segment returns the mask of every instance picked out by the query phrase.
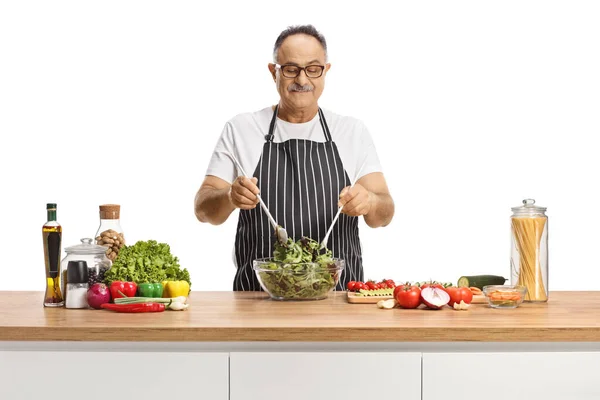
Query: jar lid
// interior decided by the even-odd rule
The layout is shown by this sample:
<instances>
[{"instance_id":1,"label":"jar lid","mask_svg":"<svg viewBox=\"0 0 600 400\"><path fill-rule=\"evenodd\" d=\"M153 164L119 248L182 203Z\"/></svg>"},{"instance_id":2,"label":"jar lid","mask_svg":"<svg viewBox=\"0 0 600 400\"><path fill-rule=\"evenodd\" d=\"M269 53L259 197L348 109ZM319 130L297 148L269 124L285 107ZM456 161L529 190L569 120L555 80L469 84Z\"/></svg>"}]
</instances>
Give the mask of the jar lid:
<instances>
[{"instance_id":1,"label":"jar lid","mask_svg":"<svg viewBox=\"0 0 600 400\"><path fill-rule=\"evenodd\" d=\"M107 248L103 246L97 245L92 243L92 238L85 238L81 239L82 244L76 245L69 247L65 248L66 253L81 254L101 254L106 253Z\"/></svg>"},{"instance_id":2,"label":"jar lid","mask_svg":"<svg viewBox=\"0 0 600 400\"><path fill-rule=\"evenodd\" d=\"M535 206L535 200L533 199L526 199L522 201L523 205L518 207L514 207L510 209L515 213L524 214L529 214L542 213L546 211L547 209L548 208L544 207Z\"/></svg>"},{"instance_id":3,"label":"jar lid","mask_svg":"<svg viewBox=\"0 0 600 400\"><path fill-rule=\"evenodd\" d=\"M100 218L103 219L120 219L120 205L116 204L105 204L99 206Z\"/></svg>"}]
</instances>

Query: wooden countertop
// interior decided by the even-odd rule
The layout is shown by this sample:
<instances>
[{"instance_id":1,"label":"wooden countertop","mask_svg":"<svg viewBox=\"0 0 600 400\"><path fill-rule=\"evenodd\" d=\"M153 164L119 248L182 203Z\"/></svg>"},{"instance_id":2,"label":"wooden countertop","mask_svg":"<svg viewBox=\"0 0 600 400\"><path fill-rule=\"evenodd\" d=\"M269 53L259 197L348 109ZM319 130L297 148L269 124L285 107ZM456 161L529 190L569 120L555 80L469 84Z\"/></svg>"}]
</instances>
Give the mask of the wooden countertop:
<instances>
[{"instance_id":1,"label":"wooden countertop","mask_svg":"<svg viewBox=\"0 0 600 400\"><path fill-rule=\"evenodd\" d=\"M240 342L263 341L304 342L434 342L461 341L496 342L600 342L600 292L552 292L548 303L524 303L518 309L506 310L492 309L483 304L472 305L468 311L456 311L447 307L441 310L427 310L379 309L373 304L347 304L345 292L334 293L326 300L307 302L284 302L272 301L262 292L192 292L189 299L190 307L185 311L166 311L162 313L138 314L124 314L103 310L79 310L60 308L43 308L43 292L22 292L0 291L0 340L5 341L199 341Z\"/></svg>"}]
</instances>

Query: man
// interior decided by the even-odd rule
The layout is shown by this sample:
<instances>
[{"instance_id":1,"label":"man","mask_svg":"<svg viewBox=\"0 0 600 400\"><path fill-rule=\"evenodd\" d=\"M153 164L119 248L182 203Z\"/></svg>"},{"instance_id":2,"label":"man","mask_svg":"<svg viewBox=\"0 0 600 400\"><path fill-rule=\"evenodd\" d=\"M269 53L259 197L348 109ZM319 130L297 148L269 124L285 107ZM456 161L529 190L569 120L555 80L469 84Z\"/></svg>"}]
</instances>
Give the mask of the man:
<instances>
[{"instance_id":1,"label":"man","mask_svg":"<svg viewBox=\"0 0 600 400\"><path fill-rule=\"evenodd\" d=\"M327 61L327 48L325 39L312 25L291 27L282 32L275 42L273 56L275 61L267 65L280 95L278 104L255 112L238 115L227 122L213 153L203 182L195 198L195 214L199 221L217 225L224 223L235 209L240 209L235 245L235 259L237 270L232 287L235 291L262 290L252 268L253 259L272 257L275 237L273 228L266 214L258 204L258 193L278 224L285 228L291 240L299 240L303 235L321 243L339 208L343 209L328 239L327 248L333 252L333 256L345 260L346 265L336 289L343 290L350 280L364 280L361 248L358 229L358 218L362 216L367 225L373 228L389 225L394 213L394 204L387 187L375 148L368 131L361 121L321 109L317 102L323 91L325 77L331 66ZM236 167L233 157L240 163L243 171L253 176L245 177Z\"/></svg>"}]
</instances>

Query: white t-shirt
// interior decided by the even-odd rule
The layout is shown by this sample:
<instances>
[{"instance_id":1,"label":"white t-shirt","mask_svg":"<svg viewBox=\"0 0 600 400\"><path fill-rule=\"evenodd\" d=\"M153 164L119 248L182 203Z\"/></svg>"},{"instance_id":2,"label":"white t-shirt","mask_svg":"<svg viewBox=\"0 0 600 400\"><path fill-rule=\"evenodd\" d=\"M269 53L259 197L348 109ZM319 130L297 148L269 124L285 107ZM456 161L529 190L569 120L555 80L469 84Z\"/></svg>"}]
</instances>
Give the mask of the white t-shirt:
<instances>
[{"instance_id":1,"label":"white t-shirt","mask_svg":"<svg viewBox=\"0 0 600 400\"><path fill-rule=\"evenodd\" d=\"M226 152L232 152L248 176L252 176L258 164L273 115L273 110L270 106L255 112L239 114L227 122L216 145L205 175L212 175L220 178L231 184L237 176L242 175ZM356 180L370 173L383 171L372 139L365 125L358 119L351 117L339 115L325 109L322 109L333 140L337 147L344 167L351 181ZM275 125L273 142L283 142L290 139L306 139L317 142L326 142L325 136L317 113L312 120L304 123L291 123L278 118ZM365 160L366 162L359 177L355 176Z\"/></svg>"}]
</instances>

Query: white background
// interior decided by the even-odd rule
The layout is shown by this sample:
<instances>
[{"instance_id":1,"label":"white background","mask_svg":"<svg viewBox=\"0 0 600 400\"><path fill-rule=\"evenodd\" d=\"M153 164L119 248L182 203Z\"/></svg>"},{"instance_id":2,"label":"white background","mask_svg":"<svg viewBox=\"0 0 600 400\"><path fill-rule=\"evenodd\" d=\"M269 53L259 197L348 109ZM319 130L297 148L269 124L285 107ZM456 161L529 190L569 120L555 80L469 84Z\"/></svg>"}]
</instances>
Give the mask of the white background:
<instances>
[{"instance_id":1,"label":"white background","mask_svg":"<svg viewBox=\"0 0 600 400\"><path fill-rule=\"evenodd\" d=\"M0 290L43 290L45 281L41 234L48 202L58 202L58 219L64 228L63 247L78 244L80 238L93 236L99 226L98 204L121 203L121 222L129 242L152 239L169 244L183 266L190 270L194 290L231 290L234 271L231 256L238 214L219 227L197 222L193 210L194 196L201 183L211 152L225 122L237 113L254 111L277 102L278 96L267 68L275 38L289 25L312 22L327 38L331 64L320 106L364 120L373 135L396 206L396 216L389 227L372 230L360 221L366 276L377 279L454 281L463 274L497 274L509 277L510 209L530 197L547 208L550 219L550 290L600 289L598 212L600 160L596 138L600 132L600 3L592 1L424 1L402 2L244 1L230 2L172 1L118 1L4 1L0 6L0 141L2 279Z\"/></svg>"}]
</instances>

